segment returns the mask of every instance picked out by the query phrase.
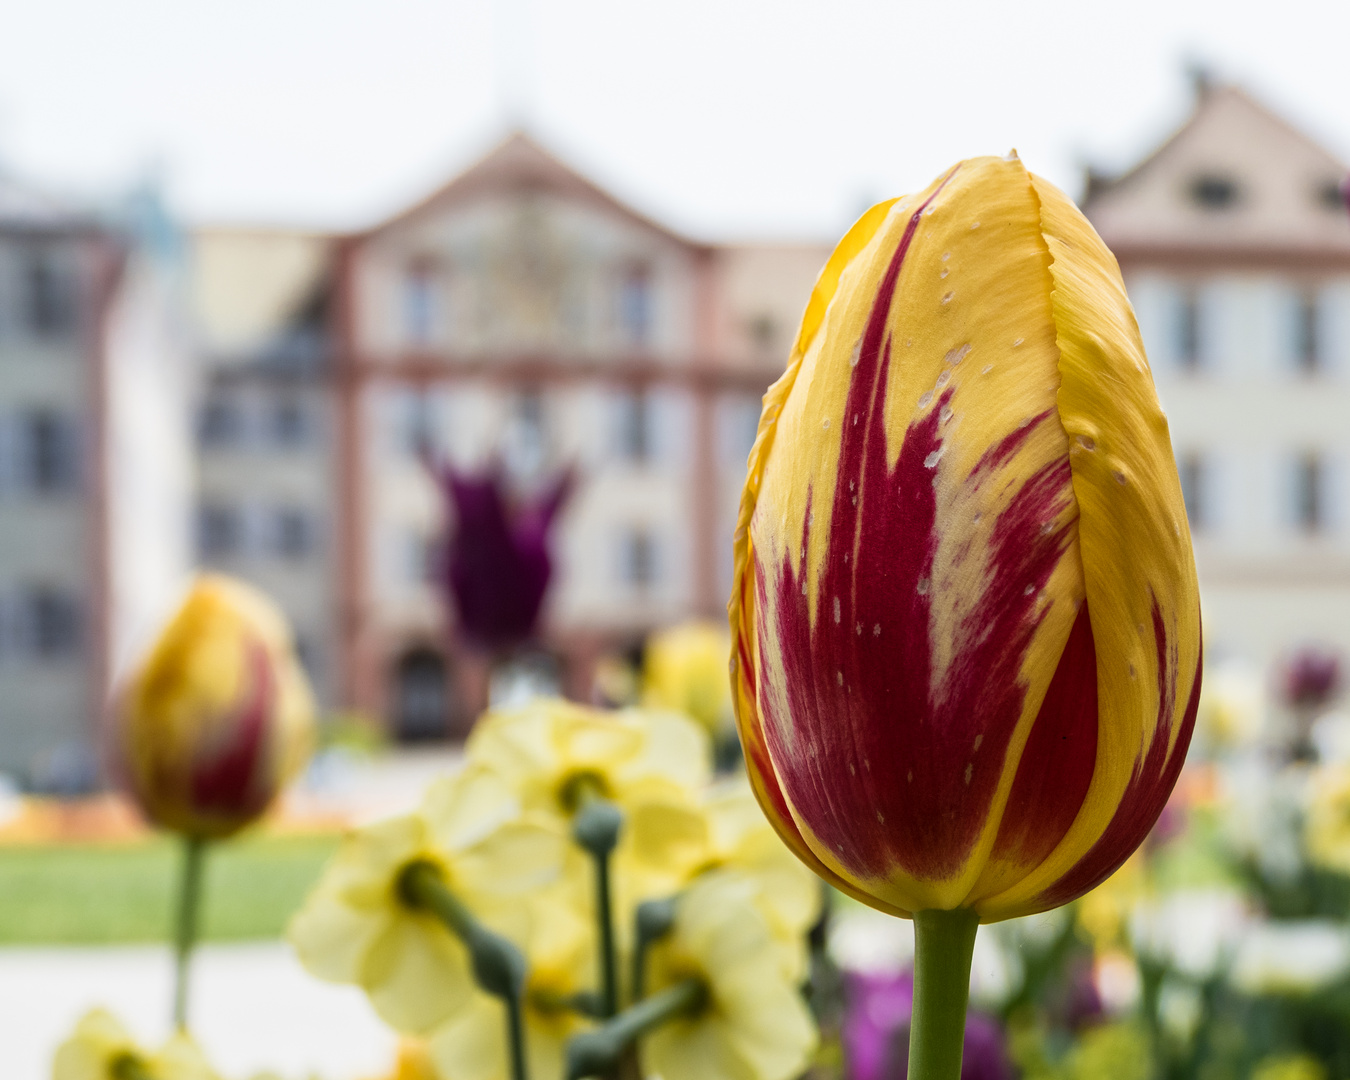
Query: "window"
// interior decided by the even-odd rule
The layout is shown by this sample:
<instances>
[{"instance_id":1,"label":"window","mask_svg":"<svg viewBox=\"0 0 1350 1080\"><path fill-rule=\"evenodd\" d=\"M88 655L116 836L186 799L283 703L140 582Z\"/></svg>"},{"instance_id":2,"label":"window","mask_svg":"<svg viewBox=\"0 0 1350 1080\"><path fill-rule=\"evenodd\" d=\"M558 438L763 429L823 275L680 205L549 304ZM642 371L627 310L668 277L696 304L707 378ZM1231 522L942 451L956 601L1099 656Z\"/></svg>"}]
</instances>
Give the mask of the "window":
<instances>
[{"instance_id":1,"label":"window","mask_svg":"<svg viewBox=\"0 0 1350 1080\"><path fill-rule=\"evenodd\" d=\"M273 527L273 543L276 554L288 558L299 558L310 554L316 546L317 532L313 518L306 510L294 507L284 507L276 510Z\"/></svg>"},{"instance_id":2,"label":"window","mask_svg":"<svg viewBox=\"0 0 1350 1080\"><path fill-rule=\"evenodd\" d=\"M21 420L21 451L28 490L40 494L57 494L77 489L79 474L79 455L77 426L73 418L55 411L46 409L29 412Z\"/></svg>"},{"instance_id":3,"label":"window","mask_svg":"<svg viewBox=\"0 0 1350 1080\"><path fill-rule=\"evenodd\" d=\"M507 467L512 475L522 478L536 476L545 465L548 451L546 429L545 403L542 391L534 386L517 392L503 437L503 456Z\"/></svg>"},{"instance_id":4,"label":"window","mask_svg":"<svg viewBox=\"0 0 1350 1080\"><path fill-rule=\"evenodd\" d=\"M651 412L648 394L643 389L636 389L624 395L620 403L618 440L620 453L625 460L634 463L648 462L652 452Z\"/></svg>"},{"instance_id":5,"label":"window","mask_svg":"<svg viewBox=\"0 0 1350 1080\"><path fill-rule=\"evenodd\" d=\"M627 344L640 346L647 344L651 327L651 276L649 268L644 265L633 265L625 270L620 285L618 301L619 324Z\"/></svg>"},{"instance_id":6,"label":"window","mask_svg":"<svg viewBox=\"0 0 1350 1080\"><path fill-rule=\"evenodd\" d=\"M282 447L296 447L307 443L310 432L308 413L302 401L297 398L287 397L276 401L272 407L270 417L270 432L273 442Z\"/></svg>"},{"instance_id":7,"label":"window","mask_svg":"<svg viewBox=\"0 0 1350 1080\"><path fill-rule=\"evenodd\" d=\"M1323 347L1318 299L1315 293L1303 294L1300 300L1295 328L1295 357L1299 372L1306 375L1316 374L1322 365Z\"/></svg>"},{"instance_id":8,"label":"window","mask_svg":"<svg viewBox=\"0 0 1350 1080\"><path fill-rule=\"evenodd\" d=\"M1221 210L1229 208L1237 203L1239 196L1238 184L1230 177L1216 174L1204 174L1193 178L1190 187L1190 197L1195 204L1206 210Z\"/></svg>"},{"instance_id":9,"label":"window","mask_svg":"<svg viewBox=\"0 0 1350 1080\"><path fill-rule=\"evenodd\" d=\"M1191 530L1199 531L1208 523L1206 519L1208 509L1204 495L1205 479L1205 461L1201 454L1189 451L1178 458L1178 467L1184 503Z\"/></svg>"},{"instance_id":10,"label":"window","mask_svg":"<svg viewBox=\"0 0 1350 1080\"><path fill-rule=\"evenodd\" d=\"M1343 180L1333 178L1326 181L1318 188L1316 194L1317 200L1325 209L1343 215L1350 207L1350 184Z\"/></svg>"},{"instance_id":11,"label":"window","mask_svg":"<svg viewBox=\"0 0 1350 1080\"><path fill-rule=\"evenodd\" d=\"M1201 315L1199 299L1194 291L1188 290L1182 294L1178 314L1176 333L1176 353L1179 365L1184 371L1195 372L1199 370L1201 362Z\"/></svg>"},{"instance_id":12,"label":"window","mask_svg":"<svg viewBox=\"0 0 1350 1080\"><path fill-rule=\"evenodd\" d=\"M426 259L418 259L410 265L405 276L403 289L404 325L407 342L416 346L425 346L431 343L434 337L437 312L436 295L438 278L433 263Z\"/></svg>"},{"instance_id":13,"label":"window","mask_svg":"<svg viewBox=\"0 0 1350 1080\"><path fill-rule=\"evenodd\" d=\"M244 524L242 516L237 508L222 504L210 504L200 507L198 519L198 546L202 558L217 558L237 554L243 549L244 533Z\"/></svg>"},{"instance_id":14,"label":"window","mask_svg":"<svg viewBox=\"0 0 1350 1080\"><path fill-rule=\"evenodd\" d=\"M35 245L29 249L23 274L25 320L30 333L40 337L62 336L75 331L77 323L74 281L58 250L48 245Z\"/></svg>"},{"instance_id":15,"label":"window","mask_svg":"<svg viewBox=\"0 0 1350 1080\"><path fill-rule=\"evenodd\" d=\"M432 402L425 393L413 391L406 399L406 405L404 438L407 452L416 457L424 457L435 452L437 446L435 417Z\"/></svg>"},{"instance_id":16,"label":"window","mask_svg":"<svg viewBox=\"0 0 1350 1080\"><path fill-rule=\"evenodd\" d=\"M220 447L234 445L242 441L244 432L244 416L237 402L224 396L214 395L203 404L198 417L198 433L201 443L205 446Z\"/></svg>"},{"instance_id":17,"label":"window","mask_svg":"<svg viewBox=\"0 0 1350 1080\"><path fill-rule=\"evenodd\" d=\"M636 589L645 590L654 584L657 575L655 542L650 533L644 528L634 528L625 535L623 556L624 560L623 575L625 582Z\"/></svg>"},{"instance_id":18,"label":"window","mask_svg":"<svg viewBox=\"0 0 1350 1080\"><path fill-rule=\"evenodd\" d=\"M55 659L74 655L78 652L80 623L78 600L57 588L38 587L27 591L23 601L23 613L28 649L31 655L45 659Z\"/></svg>"},{"instance_id":19,"label":"window","mask_svg":"<svg viewBox=\"0 0 1350 1080\"><path fill-rule=\"evenodd\" d=\"M1325 518L1326 511L1324 487L1326 470L1320 455L1314 452L1304 453L1295 463L1294 480L1294 511L1295 521L1299 528L1308 533L1321 532L1326 523Z\"/></svg>"}]
</instances>

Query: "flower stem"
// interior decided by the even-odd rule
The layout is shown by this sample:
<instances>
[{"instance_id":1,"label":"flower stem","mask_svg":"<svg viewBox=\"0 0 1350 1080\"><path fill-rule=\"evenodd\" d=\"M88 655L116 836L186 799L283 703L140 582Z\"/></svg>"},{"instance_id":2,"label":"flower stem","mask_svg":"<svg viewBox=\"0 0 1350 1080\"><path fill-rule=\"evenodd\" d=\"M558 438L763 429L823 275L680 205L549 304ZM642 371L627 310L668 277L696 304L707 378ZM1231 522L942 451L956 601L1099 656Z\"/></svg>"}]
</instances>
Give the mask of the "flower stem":
<instances>
[{"instance_id":1,"label":"flower stem","mask_svg":"<svg viewBox=\"0 0 1350 1080\"><path fill-rule=\"evenodd\" d=\"M207 840L200 837L188 836L183 839L183 859L175 927L175 980L172 1021L176 1029L185 1030L187 1025L188 985L190 957L197 937L202 873Z\"/></svg>"},{"instance_id":2,"label":"flower stem","mask_svg":"<svg viewBox=\"0 0 1350 1080\"><path fill-rule=\"evenodd\" d=\"M573 834L578 844L590 854L594 862L596 886L596 912L601 980L602 1011L604 1017L613 1017L618 1010L618 965L613 913L610 860L624 822L622 813L616 805L606 799L592 796L586 799L573 820Z\"/></svg>"},{"instance_id":3,"label":"flower stem","mask_svg":"<svg viewBox=\"0 0 1350 1080\"><path fill-rule=\"evenodd\" d=\"M928 910L915 912L915 971L914 998L910 1034L908 1075L911 1080L960 1080L966 1011L973 949L979 918L973 910L960 908L952 910Z\"/></svg>"},{"instance_id":4,"label":"flower stem","mask_svg":"<svg viewBox=\"0 0 1350 1080\"><path fill-rule=\"evenodd\" d=\"M645 996L646 963L648 950L652 944L667 935L673 927L676 912L677 898L673 896L661 899L645 901L638 905L635 917L635 929L632 962L631 985L632 1002L641 1001Z\"/></svg>"},{"instance_id":5,"label":"flower stem","mask_svg":"<svg viewBox=\"0 0 1350 1080\"><path fill-rule=\"evenodd\" d=\"M463 942L470 955L475 978L480 988L503 1001L507 1016L507 1033L512 1080L527 1080L523 1017L523 994L527 971L524 956L511 941L485 928L462 901L448 888L438 867L429 862L414 862L403 869L399 882L400 893L409 905L432 913Z\"/></svg>"},{"instance_id":6,"label":"flower stem","mask_svg":"<svg viewBox=\"0 0 1350 1080\"><path fill-rule=\"evenodd\" d=\"M615 1016L601 1026L573 1037L568 1043L566 1080L608 1075L617 1067L625 1050L639 1038L660 1025L678 1017L697 1012L707 1002L708 992L706 985L700 978L688 978L648 997Z\"/></svg>"}]
</instances>

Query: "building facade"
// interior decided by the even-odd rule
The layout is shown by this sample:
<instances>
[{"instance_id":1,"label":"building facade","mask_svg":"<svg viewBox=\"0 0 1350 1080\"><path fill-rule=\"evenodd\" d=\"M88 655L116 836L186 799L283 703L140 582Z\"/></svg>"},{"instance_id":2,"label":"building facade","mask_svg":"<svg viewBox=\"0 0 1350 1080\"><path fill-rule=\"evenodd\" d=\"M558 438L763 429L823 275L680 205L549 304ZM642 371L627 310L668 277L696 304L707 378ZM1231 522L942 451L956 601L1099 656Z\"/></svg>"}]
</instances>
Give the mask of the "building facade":
<instances>
[{"instance_id":1,"label":"building facade","mask_svg":"<svg viewBox=\"0 0 1350 1080\"><path fill-rule=\"evenodd\" d=\"M450 524L426 459L473 471L496 461L519 488L543 484L568 469L577 480L556 531L555 580L543 617L542 642L567 693L589 698L592 665L602 653L635 644L650 628L695 615L722 617L730 582L730 539L761 396L780 369L791 336L827 247L722 248L690 242L627 208L522 136L514 136L470 170L403 215L340 244L333 285L333 361L338 445L339 653L344 701L391 718L397 731L419 728L429 681L445 685L449 724L461 727L486 701L486 659L456 647L429 555Z\"/></svg>"},{"instance_id":2,"label":"building facade","mask_svg":"<svg viewBox=\"0 0 1350 1080\"><path fill-rule=\"evenodd\" d=\"M1114 180L1091 181L1083 208L1120 262L1171 428L1199 566L1208 663L1237 659L1267 669L1305 645L1328 647L1350 656L1350 217L1342 190L1347 166L1237 88L1199 82L1194 113L1179 131L1134 169Z\"/></svg>"}]
</instances>

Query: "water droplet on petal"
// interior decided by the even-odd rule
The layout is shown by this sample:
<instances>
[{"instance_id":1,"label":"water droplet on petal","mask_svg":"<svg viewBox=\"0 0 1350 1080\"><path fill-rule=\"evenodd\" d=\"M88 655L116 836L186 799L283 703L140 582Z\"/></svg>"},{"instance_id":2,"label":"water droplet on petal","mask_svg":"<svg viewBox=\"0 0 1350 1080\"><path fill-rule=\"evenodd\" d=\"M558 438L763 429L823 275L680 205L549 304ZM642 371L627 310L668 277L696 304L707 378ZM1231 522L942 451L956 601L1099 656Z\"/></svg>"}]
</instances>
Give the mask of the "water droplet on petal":
<instances>
[{"instance_id":1,"label":"water droplet on petal","mask_svg":"<svg viewBox=\"0 0 1350 1080\"><path fill-rule=\"evenodd\" d=\"M936 388L940 389L947 384L951 377L951 374L950 370L944 370L938 374L936 382Z\"/></svg>"},{"instance_id":2,"label":"water droplet on petal","mask_svg":"<svg viewBox=\"0 0 1350 1080\"><path fill-rule=\"evenodd\" d=\"M925 408L932 402L934 395L933 391L929 390L920 395L917 403L919 408Z\"/></svg>"},{"instance_id":3,"label":"water droplet on petal","mask_svg":"<svg viewBox=\"0 0 1350 1080\"><path fill-rule=\"evenodd\" d=\"M924 467L931 469L935 468L943 455L945 451L945 445L931 452L924 458Z\"/></svg>"},{"instance_id":4,"label":"water droplet on petal","mask_svg":"<svg viewBox=\"0 0 1350 1080\"><path fill-rule=\"evenodd\" d=\"M855 345L850 356L850 367L856 367L859 362L862 344L862 340L860 339Z\"/></svg>"},{"instance_id":5,"label":"water droplet on petal","mask_svg":"<svg viewBox=\"0 0 1350 1080\"><path fill-rule=\"evenodd\" d=\"M954 297L954 291L948 291L941 299L941 303L944 305L949 303Z\"/></svg>"},{"instance_id":6,"label":"water droplet on petal","mask_svg":"<svg viewBox=\"0 0 1350 1080\"><path fill-rule=\"evenodd\" d=\"M1095 450L1095 440L1089 436L1083 435L1078 435L1076 439L1078 443L1084 450L1091 451Z\"/></svg>"},{"instance_id":7,"label":"water droplet on petal","mask_svg":"<svg viewBox=\"0 0 1350 1080\"><path fill-rule=\"evenodd\" d=\"M987 365L981 369L981 374L986 375L993 370L993 365Z\"/></svg>"},{"instance_id":8,"label":"water droplet on petal","mask_svg":"<svg viewBox=\"0 0 1350 1080\"><path fill-rule=\"evenodd\" d=\"M929 594L931 587L931 578L924 577L917 580L916 589L918 595L925 596Z\"/></svg>"},{"instance_id":9,"label":"water droplet on petal","mask_svg":"<svg viewBox=\"0 0 1350 1080\"><path fill-rule=\"evenodd\" d=\"M873 636L878 637L881 632L881 628L879 623L874 624L873 631Z\"/></svg>"},{"instance_id":10,"label":"water droplet on petal","mask_svg":"<svg viewBox=\"0 0 1350 1080\"><path fill-rule=\"evenodd\" d=\"M971 782L973 771L973 763L968 763L965 770L964 777L964 782L967 787Z\"/></svg>"},{"instance_id":11,"label":"water droplet on petal","mask_svg":"<svg viewBox=\"0 0 1350 1080\"><path fill-rule=\"evenodd\" d=\"M1024 596L1031 596L1035 591L1035 584L1027 585L1024 591Z\"/></svg>"},{"instance_id":12,"label":"water droplet on petal","mask_svg":"<svg viewBox=\"0 0 1350 1080\"><path fill-rule=\"evenodd\" d=\"M828 429L830 423L829 418L825 418L822 423L823 429Z\"/></svg>"},{"instance_id":13,"label":"water droplet on petal","mask_svg":"<svg viewBox=\"0 0 1350 1080\"><path fill-rule=\"evenodd\" d=\"M1014 348L1018 347L1024 342L1024 338L1018 337L1013 343Z\"/></svg>"},{"instance_id":14,"label":"water droplet on petal","mask_svg":"<svg viewBox=\"0 0 1350 1080\"><path fill-rule=\"evenodd\" d=\"M944 262L948 261L951 256L950 250L941 256L941 260Z\"/></svg>"},{"instance_id":15,"label":"water droplet on petal","mask_svg":"<svg viewBox=\"0 0 1350 1080\"><path fill-rule=\"evenodd\" d=\"M842 686L843 684L843 678L842 673L840 670L837 674L837 685Z\"/></svg>"},{"instance_id":16,"label":"water droplet on petal","mask_svg":"<svg viewBox=\"0 0 1350 1080\"><path fill-rule=\"evenodd\" d=\"M949 271L945 267L940 270L939 277L941 279L945 279L948 275Z\"/></svg>"},{"instance_id":17,"label":"water droplet on petal","mask_svg":"<svg viewBox=\"0 0 1350 1080\"><path fill-rule=\"evenodd\" d=\"M834 620L837 625L840 622L841 616L841 605L839 597L835 596L833 600L833 608Z\"/></svg>"},{"instance_id":18,"label":"water droplet on petal","mask_svg":"<svg viewBox=\"0 0 1350 1080\"><path fill-rule=\"evenodd\" d=\"M953 409L948 405L943 405L939 412L939 421L943 424L947 423L953 415Z\"/></svg>"},{"instance_id":19,"label":"water droplet on petal","mask_svg":"<svg viewBox=\"0 0 1350 1080\"><path fill-rule=\"evenodd\" d=\"M1124 473L1120 471L1114 471L1112 475L1116 482L1122 486L1127 483L1127 479Z\"/></svg>"},{"instance_id":20,"label":"water droplet on petal","mask_svg":"<svg viewBox=\"0 0 1350 1080\"><path fill-rule=\"evenodd\" d=\"M974 741L973 748L974 751L978 751L982 743L983 739L983 733L977 735Z\"/></svg>"},{"instance_id":21,"label":"water droplet on petal","mask_svg":"<svg viewBox=\"0 0 1350 1080\"><path fill-rule=\"evenodd\" d=\"M861 622L856 623L856 633L859 637L861 635L863 627Z\"/></svg>"},{"instance_id":22,"label":"water droplet on petal","mask_svg":"<svg viewBox=\"0 0 1350 1080\"><path fill-rule=\"evenodd\" d=\"M971 231L978 229L981 223L977 221L970 226Z\"/></svg>"},{"instance_id":23,"label":"water droplet on petal","mask_svg":"<svg viewBox=\"0 0 1350 1080\"><path fill-rule=\"evenodd\" d=\"M878 810L876 813L876 816L879 823L885 823L885 818L882 812Z\"/></svg>"}]
</instances>

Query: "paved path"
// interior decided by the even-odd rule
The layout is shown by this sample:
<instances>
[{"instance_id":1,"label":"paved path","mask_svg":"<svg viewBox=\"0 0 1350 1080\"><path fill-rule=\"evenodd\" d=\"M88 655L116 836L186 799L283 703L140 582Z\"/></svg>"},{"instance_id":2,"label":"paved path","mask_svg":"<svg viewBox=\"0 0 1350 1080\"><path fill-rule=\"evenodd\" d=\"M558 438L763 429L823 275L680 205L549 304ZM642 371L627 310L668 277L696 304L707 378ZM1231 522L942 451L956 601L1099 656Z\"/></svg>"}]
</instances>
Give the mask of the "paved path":
<instances>
[{"instance_id":1,"label":"paved path","mask_svg":"<svg viewBox=\"0 0 1350 1080\"><path fill-rule=\"evenodd\" d=\"M195 1033L215 1066L227 1080L247 1080L255 1072L269 1067L287 1080L348 1080L380 1074L392 1060L396 1041L355 988L322 983L304 972L284 943L204 945L194 957L192 1012ZM171 988L169 952L162 946L0 949L0 1047L4 1047L0 1074L7 1080L49 1080L52 1053L87 1009L99 1005L110 1008L142 1042L156 1045L167 1035Z\"/></svg>"}]
</instances>

